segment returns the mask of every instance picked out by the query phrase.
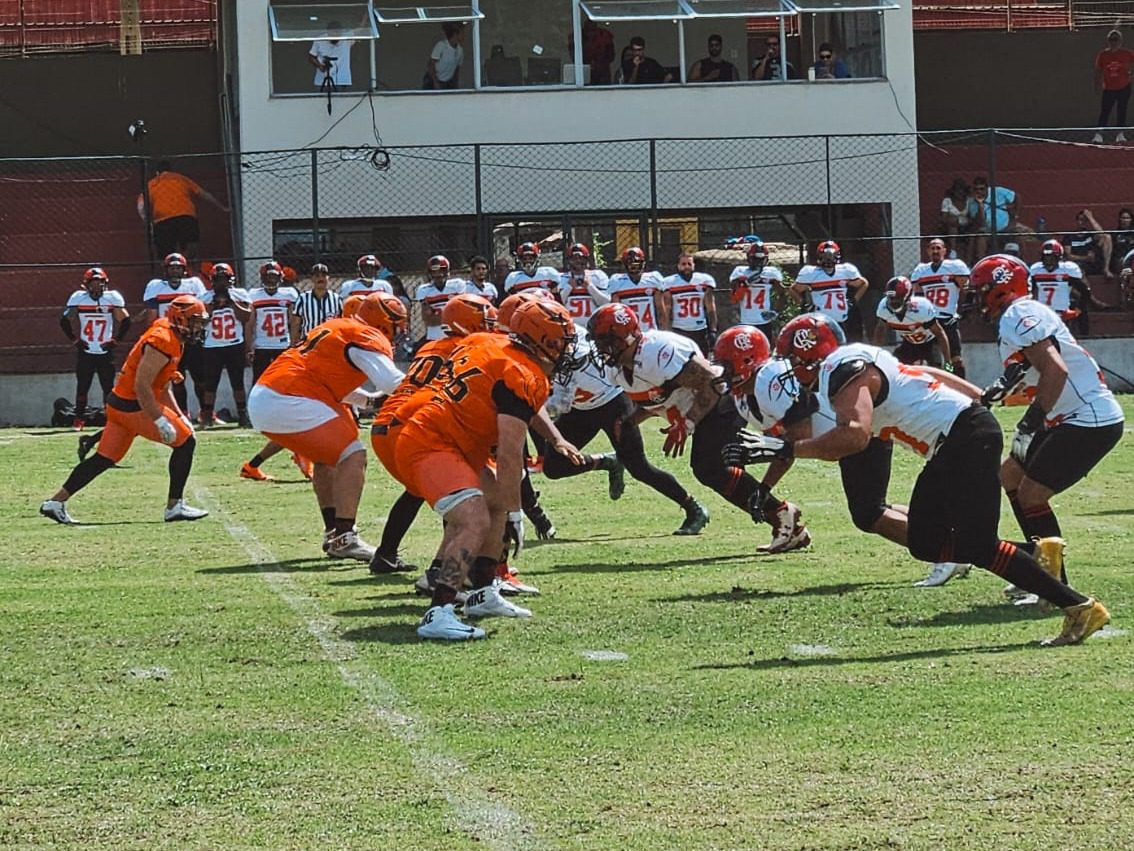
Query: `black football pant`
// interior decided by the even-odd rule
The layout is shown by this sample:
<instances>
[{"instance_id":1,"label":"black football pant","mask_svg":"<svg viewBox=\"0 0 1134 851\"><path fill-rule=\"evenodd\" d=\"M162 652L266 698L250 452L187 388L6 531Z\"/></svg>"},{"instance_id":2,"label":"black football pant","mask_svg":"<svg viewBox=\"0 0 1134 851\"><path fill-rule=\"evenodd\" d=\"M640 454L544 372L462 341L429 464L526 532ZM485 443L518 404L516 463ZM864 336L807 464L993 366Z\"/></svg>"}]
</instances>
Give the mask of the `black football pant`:
<instances>
[{"instance_id":1,"label":"black football pant","mask_svg":"<svg viewBox=\"0 0 1134 851\"><path fill-rule=\"evenodd\" d=\"M94 354L84 351L78 351L76 363L76 382L75 415L80 418L84 415L88 402L89 391L95 376L97 375L104 399L104 404L113 387L116 370L112 353Z\"/></svg>"}]
</instances>

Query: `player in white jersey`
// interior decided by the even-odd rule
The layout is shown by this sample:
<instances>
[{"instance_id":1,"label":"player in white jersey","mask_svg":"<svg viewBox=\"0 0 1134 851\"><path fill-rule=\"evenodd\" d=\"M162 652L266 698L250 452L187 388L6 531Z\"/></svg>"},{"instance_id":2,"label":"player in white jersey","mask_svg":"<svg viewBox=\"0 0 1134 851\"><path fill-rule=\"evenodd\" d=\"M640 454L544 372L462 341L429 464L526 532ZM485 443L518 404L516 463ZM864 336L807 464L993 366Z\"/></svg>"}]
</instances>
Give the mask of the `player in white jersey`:
<instances>
[{"instance_id":1,"label":"player in white jersey","mask_svg":"<svg viewBox=\"0 0 1134 851\"><path fill-rule=\"evenodd\" d=\"M142 325L147 326L155 319L164 317L170 303L178 296L188 294L199 298L207 291L204 284L197 276L187 276L188 262L184 256L178 253L171 253L163 259L163 277L150 280L145 287L143 298L145 309L142 314ZM203 397L202 355L200 346L186 346L177 369L183 380L174 382L171 386L173 395L181 410L188 415L187 394L183 378L187 374L193 378L195 392L200 403Z\"/></svg>"},{"instance_id":2,"label":"player in white jersey","mask_svg":"<svg viewBox=\"0 0 1134 851\"><path fill-rule=\"evenodd\" d=\"M453 296L470 291L466 281L460 278L449 278L450 262L444 255L435 255L428 260L426 270L430 279L415 290L414 297L419 304L420 315L425 329L424 341L440 340L444 335L441 323L441 314L445 305Z\"/></svg>"},{"instance_id":3,"label":"player in white jersey","mask_svg":"<svg viewBox=\"0 0 1134 851\"><path fill-rule=\"evenodd\" d=\"M1044 242L1041 248L1041 259L1029 268L1032 298L1054 311L1067 324L1080 317L1087 305L1103 308L1108 305L1096 301L1079 264L1066 259L1063 245L1055 238Z\"/></svg>"},{"instance_id":4,"label":"player in white jersey","mask_svg":"<svg viewBox=\"0 0 1134 851\"><path fill-rule=\"evenodd\" d=\"M671 315L671 329L695 342L703 354L711 354L716 339L718 324L714 295L716 283L712 276L695 270L695 261L692 254L683 252L677 258L677 273L663 278L663 284Z\"/></svg>"},{"instance_id":5,"label":"player in white jersey","mask_svg":"<svg viewBox=\"0 0 1134 851\"><path fill-rule=\"evenodd\" d=\"M92 267L85 271L80 288L70 295L60 319L60 325L64 333L76 348L76 390L73 427L80 430L84 427L90 389L94 376L98 377L103 396L103 405L114 386L115 370L113 350L123 340L132 323L122 296L117 290L109 289L109 276L101 267Z\"/></svg>"},{"instance_id":6,"label":"player in white jersey","mask_svg":"<svg viewBox=\"0 0 1134 851\"><path fill-rule=\"evenodd\" d=\"M608 291L611 301L626 304L634 311L643 330L665 329L669 328L669 300L662 278L656 271L645 271L646 256L641 248L635 246L626 249L622 255L623 272L614 274L609 280Z\"/></svg>"},{"instance_id":7,"label":"player in white jersey","mask_svg":"<svg viewBox=\"0 0 1134 851\"><path fill-rule=\"evenodd\" d=\"M943 240L935 238L928 243L929 261L917 264L910 276L915 294L927 298L937 311L939 320L947 336L954 371L960 378L966 376L962 353L962 343L959 330L959 295L968 283L970 271L967 265L959 259L947 257L948 248Z\"/></svg>"},{"instance_id":8,"label":"player in white jersey","mask_svg":"<svg viewBox=\"0 0 1134 851\"><path fill-rule=\"evenodd\" d=\"M754 326L738 325L723 331L714 348L714 362L723 369L722 377L730 391L736 408L746 425L777 436L800 421L809 420L813 412L792 374L790 365L786 361L770 359L770 345L763 332ZM768 544L757 548L758 552L779 553L808 546L812 539L802 520L800 507L772 495L772 490L791 466L790 460L771 464L750 498L750 511L754 518L761 517L773 526L773 540Z\"/></svg>"},{"instance_id":9,"label":"player in white jersey","mask_svg":"<svg viewBox=\"0 0 1134 851\"><path fill-rule=\"evenodd\" d=\"M734 267L729 278L732 302L738 306L740 324L758 327L770 337L778 314L773 305L773 299L776 288L784 286L781 269L768 263L768 251L763 242L754 242L747 247L747 265Z\"/></svg>"},{"instance_id":10,"label":"player in white jersey","mask_svg":"<svg viewBox=\"0 0 1134 851\"><path fill-rule=\"evenodd\" d=\"M952 358L947 336L939 321L937 311L927 298L914 295L914 287L909 278L898 276L888 280L883 297L877 306L873 343L878 346L884 345L887 330L895 331L900 340L893 353L901 363L913 365L922 363L952 369Z\"/></svg>"},{"instance_id":11,"label":"player in white jersey","mask_svg":"<svg viewBox=\"0 0 1134 851\"><path fill-rule=\"evenodd\" d=\"M1061 552L1056 539L1042 539L1034 543L1010 543L999 538L1000 491L999 470L1003 436L996 418L978 402L981 390L945 371L904 366L883 350L863 345L841 345L838 329L825 317L809 313L786 324L777 341L777 353L791 360L796 376L806 386L818 385L819 398L829 404L836 416L836 426L820 436L794 441L747 434L744 444L748 464L795 457L834 460L862 450L873 436L900 443L926 459L909 501L908 548L913 557L928 561L966 561L985 568L1063 609L1066 617L1060 635L1043 643L1051 647L1079 643L1109 622L1109 614L1101 604L1059 581Z\"/></svg>"},{"instance_id":12,"label":"player in white jersey","mask_svg":"<svg viewBox=\"0 0 1134 851\"><path fill-rule=\"evenodd\" d=\"M344 299L353 294L367 295L373 292L382 292L393 294L393 287L385 280L390 274L375 255L370 254L359 257L357 263L358 277L342 283L339 290L339 297Z\"/></svg>"},{"instance_id":13,"label":"player in white jersey","mask_svg":"<svg viewBox=\"0 0 1134 851\"><path fill-rule=\"evenodd\" d=\"M828 240L821 243L817 248L815 264L804 265L799 271L790 292L800 303L804 310L816 310L836 322L849 340L862 339L862 321L854 308L867 293L869 285L856 266L842 260L841 249L836 242Z\"/></svg>"},{"instance_id":14,"label":"player in white jersey","mask_svg":"<svg viewBox=\"0 0 1134 851\"><path fill-rule=\"evenodd\" d=\"M567 270L560 275L558 290L558 298L568 309L576 324L584 327L595 310L610 301L608 290L609 278L602 270L590 268L591 254L589 248L580 242L570 246L567 251Z\"/></svg>"},{"instance_id":15,"label":"player in white jersey","mask_svg":"<svg viewBox=\"0 0 1134 851\"><path fill-rule=\"evenodd\" d=\"M246 290L236 286L235 273L231 264L220 262L212 267L212 288L202 297L210 316L203 348L203 396L199 423L205 427L220 423L214 412L216 395L222 374L227 374L237 410L238 422L243 427L252 427L247 415L245 381L245 326L251 313L251 298Z\"/></svg>"},{"instance_id":16,"label":"player in white jersey","mask_svg":"<svg viewBox=\"0 0 1134 851\"><path fill-rule=\"evenodd\" d=\"M517 268L508 274L504 281L502 297L534 289L541 289L558 298L560 275L559 271L553 267L539 264L540 246L531 242L525 242L516 249Z\"/></svg>"},{"instance_id":17,"label":"player in white jersey","mask_svg":"<svg viewBox=\"0 0 1134 851\"><path fill-rule=\"evenodd\" d=\"M494 283L489 280L490 266L488 259L481 255L476 255L469 259L469 277L466 281L466 292L485 298L495 305L499 300L499 293Z\"/></svg>"},{"instance_id":18,"label":"player in white jersey","mask_svg":"<svg viewBox=\"0 0 1134 851\"><path fill-rule=\"evenodd\" d=\"M299 340L300 321L295 309L300 294L292 287L283 285L283 268L276 260L270 260L261 266L259 272L261 285L248 291L250 310L245 329L246 360L252 367L253 384L257 382L262 374L275 359ZM241 466L240 477L260 481L270 481L271 477L261 471L261 464L281 451L283 447L270 439L262 449ZM292 461L309 481L313 474L313 465L311 461L293 452Z\"/></svg>"},{"instance_id":19,"label":"player in white jersey","mask_svg":"<svg viewBox=\"0 0 1134 851\"><path fill-rule=\"evenodd\" d=\"M988 318L998 321L999 352L1006 374L983 394L987 404L998 401L1014 390L1033 400L1016 428L1009 457L1003 461L1000 478L1025 537L1062 541L1061 529L1050 504L1050 498L1077 483L1117 444L1123 432L1124 416L1092 356L1083 349L1057 315L1047 306L1028 298L1029 272L1020 260L1003 255L996 255L980 260L973 268L972 287L981 295Z\"/></svg>"}]
</instances>

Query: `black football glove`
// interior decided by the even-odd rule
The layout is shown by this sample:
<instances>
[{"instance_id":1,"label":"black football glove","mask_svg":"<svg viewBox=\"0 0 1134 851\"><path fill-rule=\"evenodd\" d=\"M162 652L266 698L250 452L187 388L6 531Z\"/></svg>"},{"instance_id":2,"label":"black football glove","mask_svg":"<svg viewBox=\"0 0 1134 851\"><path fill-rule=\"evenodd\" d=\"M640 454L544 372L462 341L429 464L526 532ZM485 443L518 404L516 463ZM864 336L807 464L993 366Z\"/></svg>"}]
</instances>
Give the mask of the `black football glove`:
<instances>
[{"instance_id":1,"label":"black football glove","mask_svg":"<svg viewBox=\"0 0 1134 851\"><path fill-rule=\"evenodd\" d=\"M989 408L994 403L1002 401L1021 380L1028 369L1028 363L1012 363L1006 367L1004 374L984 390L980 398L980 403Z\"/></svg>"}]
</instances>

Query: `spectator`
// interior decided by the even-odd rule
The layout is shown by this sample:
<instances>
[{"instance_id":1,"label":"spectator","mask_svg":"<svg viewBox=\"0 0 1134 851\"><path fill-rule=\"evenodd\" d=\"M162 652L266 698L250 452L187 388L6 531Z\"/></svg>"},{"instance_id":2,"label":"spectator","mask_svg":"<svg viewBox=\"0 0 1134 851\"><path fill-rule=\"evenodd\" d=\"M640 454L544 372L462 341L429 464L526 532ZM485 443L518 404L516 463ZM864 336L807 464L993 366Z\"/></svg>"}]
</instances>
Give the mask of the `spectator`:
<instances>
[{"instance_id":1,"label":"spectator","mask_svg":"<svg viewBox=\"0 0 1134 851\"><path fill-rule=\"evenodd\" d=\"M985 257L989 252L989 235L994 232L998 235L1017 234L1035 236L1034 231L1019 222L1017 217L1018 205L1018 194L1009 188L989 185L986 177L976 176L972 183L972 196L967 203L966 212L971 222L975 236L975 257Z\"/></svg>"},{"instance_id":2,"label":"spectator","mask_svg":"<svg viewBox=\"0 0 1134 851\"><path fill-rule=\"evenodd\" d=\"M1093 142L1100 143L1104 140L1100 130L1107 126L1112 108L1116 107L1116 127L1120 128L1116 135L1115 142L1125 142L1126 138L1122 129L1127 125L1127 108L1131 94L1131 78L1134 65L1134 52L1122 46L1122 34L1118 29L1112 29L1107 35L1105 48L1097 54L1095 62L1095 90L1101 92L1100 112L1096 126L1100 128L1093 138Z\"/></svg>"},{"instance_id":3,"label":"spectator","mask_svg":"<svg viewBox=\"0 0 1134 851\"><path fill-rule=\"evenodd\" d=\"M719 34L714 34L709 36L707 43L708 56L697 61L690 67L688 78L689 82L734 82L739 80L739 75L735 65L721 59L723 40Z\"/></svg>"},{"instance_id":4,"label":"spectator","mask_svg":"<svg viewBox=\"0 0 1134 851\"><path fill-rule=\"evenodd\" d=\"M352 86L350 56L353 40L340 38L342 26L338 21L330 21L327 27L327 38L314 41L308 55L309 63L316 68L313 85L320 90L326 86L333 88L343 88Z\"/></svg>"},{"instance_id":5,"label":"spectator","mask_svg":"<svg viewBox=\"0 0 1134 851\"><path fill-rule=\"evenodd\" d=\"M507 257L500 257L495 260L492 277L492 282L498 293L502 293L504 284L508 276L513 269L511 260Z\"/></svg>"},{"instance_id":6,"label":"spectator","mask_svg":"<svg viewBox=\"0 0 1134 851\"><path fill-rule=\"evenodd\" d=\"M970 197L970 190L967 182L961 177L956 177L942 200L940 226L942 231L949 237L948 246L955 256L966 251L958 252L958 235L968 233L972 227L967 210ZM960 257L967 262L969 258Z\"/></svg>"},{"instance_id":7,"label":"spectator","mask_svg":"<svg viewBox=\"0 0 1134 851\"><path fill-rule=\"evenodd\" d=\"M226 214L229 209L211 194L189 178L172 170L170 160L158 161L156 174L146 183L152 232L157 254L163 257L173 253L183 254L195 261L200 237L196 198L205 200ZM145 205L139 204L139 212L145 217Z\"/></svg>"},{"instance_id":8,"label":"spectator","mask_svg":"<svg viewBox=\"0 0 1134 851\"><path fill-rule=\"evenodd\" d=\"M611 65L614 59L614 36L608 28L601 26L584 15L582 26L582 61L591 68L588 85L608 85L612 84ZM574 38L573 33L568 38L568 54L574 56Z\"/></svg>"},{"instance_id":9,"label":"spectator","mask_svg":"<svg viewBox=\"0 0 1134 851\"><path fill-rule=\"evenodd\" d=\"M1069 260L1077 263L1086 276L1103 274L1106 279L1114 278L1110 265L1113 249L1112 237L1105 232L1089 210L1083 209L1077 213L1076 218L1080 231L1066 236L1063 241Z\"/></svg>"},{"instance_id":10,"label":"spectator","mask_svg":"<svg viewBox=\"0 0 1134 851\"><path fill-rule=\"evenodd\" d=\"M424 89L451 90L459 88L460 69L464 59L464 50L461 44L464 28L463 23L446 22L442 26L444 37L435 44L431 52L424 81Z\"/></svg>"},{"instance_id":11,"label":"spectator","mask_svg":"<svg viewBox=\"0 0 1134 851\"><path fill-rule=\"evenodd\" d=\"M673 76L660 63L645 54L646 41L642 36L633 36L630 41L628 48L623 52L623 58L621 66L623 84L658 84L672 82Z\"/></svg>"},{"instance_id":12,"label":"spectator","mask_svg":"<svg viewBox=\"0 0 1134 851\"><path fill-rule=\"evenodd\" d=\"M849 69L843 61L835 57L834 49L830 43L824 42L819 47L816 61L813 66L815 80L832 79L846 79L852 76Z\"/></svg>"},{"instance_id":13,"label":"spectator","mask_svg":"<svg viewBox=\"0 0 1134 851\"><path fill-rule=\"evenodd\" d=\"M1003 247L1002 253L1018 258L1021 258L1021 245L1017 242L1006 242Z\"/></svg>"},{"instance_id":14,"label":"spectator","mask_svg":"<svg viewBox=\"0 0 1134 851\"><path fill-rule=\"evenodd\" d=\"M752 67L750 75L751 80L762 81L777 80L781 79L781 68L786 69L786 79L796 79L797 75L793 66L782 58L780 39L778 35L772 34L765 39L766 53L755 61Z\"/></svg>"},{"instance_id":15,"label":"spectator","mask_svg":"<svg viewBox=\"0 0 1134 851\"><path fill-rule=\"evenodd\" d=\"M1129 208L1123 208L1119 211L1117 228L1112 237L1112 248L1110 268L1115 275L1121 270L1123 260L1134 248L1134 212Z\"/></svg>"}]
</instances>

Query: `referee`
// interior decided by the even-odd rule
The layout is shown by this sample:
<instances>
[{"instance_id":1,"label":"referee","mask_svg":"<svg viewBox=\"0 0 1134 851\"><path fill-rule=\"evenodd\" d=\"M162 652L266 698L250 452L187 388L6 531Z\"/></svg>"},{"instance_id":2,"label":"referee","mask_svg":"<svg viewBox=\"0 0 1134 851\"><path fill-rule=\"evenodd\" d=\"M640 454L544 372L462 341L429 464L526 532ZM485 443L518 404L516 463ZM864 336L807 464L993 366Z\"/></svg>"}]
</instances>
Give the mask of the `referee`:
<instances>
[{"instance_id":1,"label":"referee","mask_svg":"<svg viewBox=\"0 0 1134 851\"><path fill-rule=\"evenodd\" d=\"M342 301L338 294L328 289L329 277L329 270L326 264L316 263L311 267L312 288L300 294L296 307L296 312L300 319L301 327L301 335L306 335L316 326L330 319L342 316Z\"/></svg>"}]
</instances>

